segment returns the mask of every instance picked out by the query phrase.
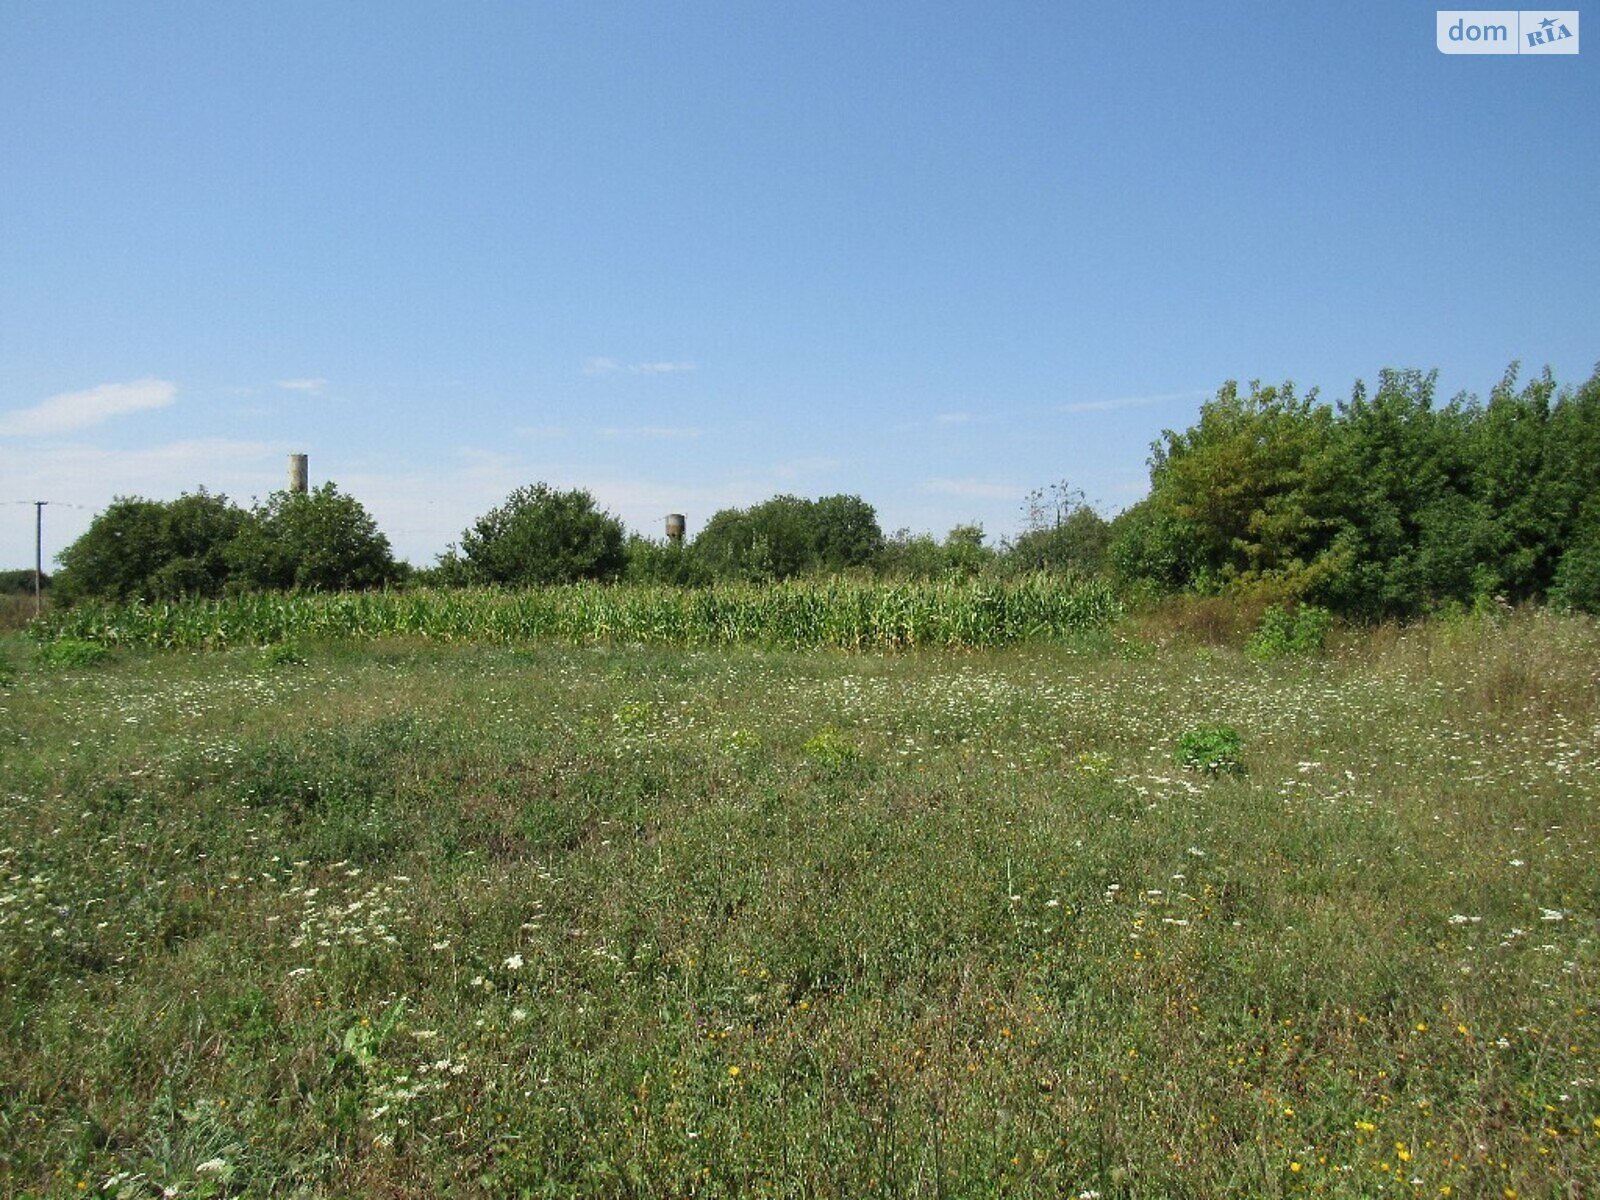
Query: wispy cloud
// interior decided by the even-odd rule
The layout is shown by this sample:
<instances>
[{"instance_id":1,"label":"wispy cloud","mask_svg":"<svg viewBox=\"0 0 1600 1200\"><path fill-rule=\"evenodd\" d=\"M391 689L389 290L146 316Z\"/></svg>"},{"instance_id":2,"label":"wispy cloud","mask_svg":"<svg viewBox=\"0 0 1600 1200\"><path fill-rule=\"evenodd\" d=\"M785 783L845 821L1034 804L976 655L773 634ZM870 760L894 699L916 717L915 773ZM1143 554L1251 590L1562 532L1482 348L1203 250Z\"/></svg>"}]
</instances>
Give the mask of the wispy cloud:
<instances>
[{"instance_id":1,"label":"wispy cloud","mask_svg":"<svg viewBox=\"0 0 1600 1200\"><path fill-rule=\"evenodd\" d=\"M1204 389L1181 392L1128 396L1096 400L1072 402L1054 407L1054 411L1062 413L1076 413L1110 411L1139 407L1173 401L1194 399L1212 394Z\"/></svg>"},{"instance_id":2,"label":"wispy cloud","mask_svg":"<svg viewBox=\"0 0 1600 1200\"><path fill-rule=\"evenodd\" d=\"M328 381L323 378L297 378L277 381L277 386L282 389L312 394L320 393L326 388Z\"/></svg>"},{"instance_id":3,"label":"wispy cloud","mask_svg":"<svg viewBox=\"0 0 1600 1200\"><path fill-rule=\"evenodd\" d=\"M692 428L647 426L635 427L606 427L598 430L600 436L608 438L634 438L654 440L667 440L696 438L701 436L701 430Z\"/></svg>"},{"instance_id":4,"label":"wispy cloud","mask_svg":"<svg viewBox=\"0 0 1600 1200\"><path fill-rule=\"evenodd\" d=\"M30 437L57 435L92 426L119 415L165 407L173 403L177 390L175 383L154 379L144 379L126 383L111 383L76 392L57 394L31 407L0 415L0 436Z\"/></svg>"},{"instance_id":5,"label":"wispy cloud","mask_svg":"<svg viewBox=\"0 0 1600 1200\"><path fill-rule=\"evenodd\" d=\"M926 481L919 486L922 492L970 498L1005 500L1018 499L1023 495L1023 490L1014 484L982 480L941 478Z\"/></svg>"},{"instance_id":6,"label":"wispy cloud","mask_svg":"<svg viewBox=\"0 0 1600 1200\"><path fill-rule=\"evenodd\" d=\"M650 374L665 374L687 372L697 370L697 364L690 361L655 361L632 363L623 363L608 357L592 357L584 361L582 369L583 373L593 375L601 375L617 373Z\"/></svg>"},{"instance_id":7,"label":"wispy cloud","mask_svg":"<svg viewBox=\"0 0 1600 1200\"><path fill-rule=\"evenodd\" d=\"M933 419L936 425L946 426L959 425L970 423L976 419L973 414L964 412L937 413Z\"/></svg>"}]
</instances>

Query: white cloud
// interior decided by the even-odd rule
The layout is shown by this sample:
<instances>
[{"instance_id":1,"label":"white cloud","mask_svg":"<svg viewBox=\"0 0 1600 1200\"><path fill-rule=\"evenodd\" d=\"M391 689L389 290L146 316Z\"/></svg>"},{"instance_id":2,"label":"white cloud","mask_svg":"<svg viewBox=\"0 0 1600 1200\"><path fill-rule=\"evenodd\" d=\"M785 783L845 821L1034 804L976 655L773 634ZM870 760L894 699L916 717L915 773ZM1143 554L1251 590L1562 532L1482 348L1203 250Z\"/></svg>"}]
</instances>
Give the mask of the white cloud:
<instances>
[{"instance_id":1,"label":"white cloud","mask_svg":"<svg viewBox=\"0 0 1600 1200\"><path fill-rule=\"evenodd\" d=\"M119 415L169 406L175 399L177 388L173 382L154 379L144 379L131 382L105 384L82 391L54 395L34 406L0 415L0 436L32 437L56 435L92 426Z\"/></svg>"},{"instance_id":2,"label":"white cloud","mask_svg":"<svg viewBox=\"0 0 1600 1200\"><path fill-rule=\"evenodd\" d=\"M277 386L282 389L312 394L320 393L324 390L328 382L325 378L298 378L277 381Z\"/></svg>"},{"instance_id":3,"label":"white cloud","mask_svg":"<svg viewBox=\"0 0 1600 1200\"><path fill-rule=\"evenodd\" d=\"M1021 498L1024 490L1013 484L969 479L941 479L927 480L920 485L920 491L937 494L980 499L1009 500Z\"/></svg>"},{"instance_id":4,"label":"white cloud","mask_svg":"<svg viewBox=\"0 0 1600 1200\"><path fill-rule=\"evenodd\" d=\"M934 424L947 426L970 423L975 419L972 414L963 412L938 413L934 418Z\"/></svg>"},{"instance_id":5,"label":"white cloud","mask_svg":"<svg viewBox=\"0 0 1600 1200\"><path fill-rule=\"evenodd\" d=\"M586 359L582 367L583 374L601 375L621 372L639 374L663 374L687 372L697 370L697 364L687 361L656 361L625 364L609 357L600 356Z\"/></svg>"}]
</instances>

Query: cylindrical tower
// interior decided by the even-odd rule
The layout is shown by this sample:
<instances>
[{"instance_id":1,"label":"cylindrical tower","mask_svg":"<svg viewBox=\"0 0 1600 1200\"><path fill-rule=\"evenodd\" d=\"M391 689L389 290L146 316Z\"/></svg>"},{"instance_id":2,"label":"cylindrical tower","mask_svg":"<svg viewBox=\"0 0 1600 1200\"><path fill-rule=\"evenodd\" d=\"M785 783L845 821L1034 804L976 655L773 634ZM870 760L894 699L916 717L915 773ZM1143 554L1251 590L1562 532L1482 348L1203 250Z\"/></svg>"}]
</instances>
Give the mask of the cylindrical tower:
<instances>
[{"instance_id":1,"label":"cylindrical tower","mask_svg":"<svg viewBox=\"0 0 1600 1200\"><path fill-rule=\"evenodd\" d=\"M667 538L674 543L683 543L686 531L686 519L683 514L673 513L666 516L665 528Z\"/></svg>"},{"instance_id":2,"label":"cylindrical tower","mask_svg":"<svg viewBox=\"0 0 1600 1200\"><path fill-rule=\"evenodd\" d=\"M288 491L292 493L306 493L308 489L308 456L304 454L289 454L288 459Z\"/></svg>"}]
</instances>

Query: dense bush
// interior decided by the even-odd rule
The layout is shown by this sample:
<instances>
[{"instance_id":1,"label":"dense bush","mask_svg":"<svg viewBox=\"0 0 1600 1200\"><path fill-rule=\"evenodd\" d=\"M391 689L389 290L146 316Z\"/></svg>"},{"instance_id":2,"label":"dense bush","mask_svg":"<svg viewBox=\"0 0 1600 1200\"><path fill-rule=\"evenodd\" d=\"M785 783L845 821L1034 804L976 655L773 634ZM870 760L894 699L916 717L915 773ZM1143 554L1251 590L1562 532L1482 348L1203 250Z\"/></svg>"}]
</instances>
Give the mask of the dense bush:
<instances>
[{"instance_id":1,"label":"dense bush","mask_svg":"<svg viewBox=\"0 0 1600 1200\"><path fill-rule=\"evenodd\" d=\"M1436 373L1383 371L1373 392L1358 383L1349 400L1332 407L1293 387L1227 384L1203 407L1197 424L1182 432L1166 431L1152 449L1150 495L1112 522L1108 559L1122 583L1156 591L1247 592L1286 601L1308 600L1354 617L1408 616L1448 603L1472 603L1494 597L1515 603L1554 596L1577 608L1597 608L1589 534L1598 515L1587 507L1600 491L1600 370L1577 390L1559 390L1548 372L1519 389L1513 366L1482 403L1468 396L1436 403Z\"/></svg>"},{"instance_id":2,"label":"dense bush","mask_svg":"<svg viewBox=\"0 0 1600 1200\"><path fill-rule=\"evenodd\" d=\"M395 561L388 541L361 504L328 483L309 493L277 492L255 510L229 546L226 555L233 572L232 581L243 587L261 590L301 590L324 591L355 590L382 586L400 580L405 569Z\"/></svg>"},{"instance_id":3,"label":"dense bush","mask_svg":"<svg viewBox=\"0 0 1600 1200\"><path fill-rule=\"evenodd\" d=\"M94 518L88 530L58 555L61 567L56 583L60 598L68 602L84 597L152 600L221 595L228 579L227 547L251 518L221 495L199 490L168 502L121 496Z\"/></svg>"},{"instance_id":4,"label":"dense bush","mask_svg":"<svg viewBox=\"0 0 1600 1200\"><path fill-rule=\"evenodd\" d=\"M1256 631L1251 637L1247 649L1252 657L1264 661L1285 657L1315 655L1323 652L1332 623L1332 615L1326 609L1302 603L1292 611L1281 605L1272 605L1266 610Z\"/></svg>"},{"instance_id":5,"label":"dense bush","mask_svg":"<svg viewBox=\"0 0 1600 1200\"><path fill-rule=\"evenodd\" d=\"M620 520L598 508L593 496L584 490L557 491L542 482L515 490L503 504L482 517L461 536L461 552L469 577L476 582L519 585L568 583L583 580L608 580L617 578L625 570L624 533Z\"/></svg>"},{"instance_id":6,"label":"dense bush","mask_svg":"<svg viewBox=\"0 0 1600 1200\"><path fill-rule=\"evenodd\" d=\"M884 540L873 507L856 496L836 495L813 500L781 494L747 510L731 508L716 512L691 544L692 552L715 578L757 581L790 578L804 573L831 572L874 566L883 550Z\"/></svg>"},{"instance_id":7,"label":"dense bush","mask_svg":"<svg viewBox=\"0 0 1600 1200\"><path fill-rule=\"evenodd\" d=\"M712 581L712 572L703 560L680 542L656 542L636 534L629 536L625 544L626 577L630 582L690 586L706 585Z\"/></svg>"},{"instance_id":8,"label":"dense bush","mask_svg":"<svg viewBox=\"0 0 1600 1200\"><path fill-rule=\"evenodd\" d=\"M0 570L0 595L33 595L35 587L35 571L30 569ZM50 592L52 585L52 576L48 573L42 573L39 583L42 591Z\"/></svg>"},{"instance_id":9,"label":"dense bush","mask_svg":"<svg viewBox=\"0 0 1600 1200\"><path fill-rule=\"evenodd\" d=\"M328 484L309 494L278 493L252 511L242 510L224 496L200 490L168 502L122 496L94 518L88 530L59 555L58 596L69 603L86 599L155 601L219 596L228 591L259 589L337 590L380 586L399 579L405 570L393 557L387 541L359 503Z\"/></svg>"}]
</instances>

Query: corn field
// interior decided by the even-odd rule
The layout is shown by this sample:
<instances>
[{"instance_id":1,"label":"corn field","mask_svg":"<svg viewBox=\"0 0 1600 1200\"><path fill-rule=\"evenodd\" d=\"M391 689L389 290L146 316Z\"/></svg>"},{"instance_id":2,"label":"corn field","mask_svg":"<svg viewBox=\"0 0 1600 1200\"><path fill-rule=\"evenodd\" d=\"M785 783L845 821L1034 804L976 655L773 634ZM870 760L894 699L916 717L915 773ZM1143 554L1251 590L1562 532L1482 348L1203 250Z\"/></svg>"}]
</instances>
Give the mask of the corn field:
<instances>
[{"instance_id":1,"label":"corn field","mask_svg":"<svg viewBox=\"0 0 1600 1200\"><path fill-rule=\"evenodd\" d=\"M163 603L85 604L52 613L33 628L43 640L75 638L107 645L196 649L274 643L297 638L360 638L408 636L460 642L552 640L576 644L608 642L689 647L743 644L779 648L907 649L921 647L974 648L1059 639L1108 624L1121 611L1110 587L1102 582L1039 576L1011 582L876 583L839 579L686 589L649 585L576 585L517 591L464 589L325 594L252 593L221 599Z\"/></svg>"}]
</instances>

